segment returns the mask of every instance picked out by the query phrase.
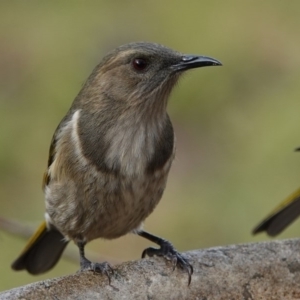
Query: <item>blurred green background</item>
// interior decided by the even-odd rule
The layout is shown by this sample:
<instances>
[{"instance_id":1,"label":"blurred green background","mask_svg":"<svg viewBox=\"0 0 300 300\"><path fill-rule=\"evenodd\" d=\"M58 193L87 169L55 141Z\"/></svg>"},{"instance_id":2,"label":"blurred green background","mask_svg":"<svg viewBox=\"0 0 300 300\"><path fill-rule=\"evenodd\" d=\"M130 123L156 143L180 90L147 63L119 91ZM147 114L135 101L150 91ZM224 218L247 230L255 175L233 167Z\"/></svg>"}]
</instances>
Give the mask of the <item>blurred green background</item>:
<instances>
[{"instance_id":1,"label":"blurred green background","mask_svg":"<svg viewBox=\"0 0 300 300\"><path fill-rule=\"evenodd\" d=\"M171 240L180 251L230 244L260 241L270 239L263 234L257 237L251 236L251 230L278 203L300 185L300 154L292 152L300 143L300 2L295 0L286 2L280 0L252 1L227 0L185 1L102 1L0 1L0 157L0 215L35 227L43 220L44 210L43 194L41 189L42 175L46 166L49 145L53 132L92 69L108 51L121 44L133 41L151 41L160 43L183 52L212 56L223 62L223 67L194 70L185 76L173 93L169 105L169 112L177 134L177 154L163 199L153 214L146 220L145 227L148 231ZM76 272L80 264L62 260L51 272L34 278L24 272L16 273L10 270L10 265L25 244L25 240L0 230L0 291L39 280ZM138 259L149 242L132 235L113 241L94 240L87 248L92 251L120 261ZM296 222L278 238L296 237L300 235L300 223Z\"/></svg>"}]
</instances>

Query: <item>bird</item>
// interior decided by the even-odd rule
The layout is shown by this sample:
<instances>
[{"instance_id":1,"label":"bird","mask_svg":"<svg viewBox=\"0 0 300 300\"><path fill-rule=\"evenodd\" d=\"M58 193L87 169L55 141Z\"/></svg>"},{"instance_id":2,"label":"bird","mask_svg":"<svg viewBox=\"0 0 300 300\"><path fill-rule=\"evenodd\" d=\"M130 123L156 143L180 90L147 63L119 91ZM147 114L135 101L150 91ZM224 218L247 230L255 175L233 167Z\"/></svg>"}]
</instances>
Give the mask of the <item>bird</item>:
<instances>
[{"instance_id":1,"label":"bird","mask_svg":"<svg viewBox=\"0 0 300 300\"><path fill-rule=\"evenodd\" d=\"M300 188L290 195L283 201L264 219L253 229L252 233L257 234L265 231L269 236L275 236L279 234L294 221L300 216ZM300 151L300 146L294 150L296 151Z\"/></svg>"},{"instance_id":2,"label":"bird","mask_svg":"<svg viewBox=\"0 0 300 300\"><path fill-rule=\"evenodd\" d=\"M52 138L47 168L43 178L43 189L45 197L45 220L28 242L25 248L11 266L13 270L25 270L34 275L43 273L51 269L57 263L69 241L73 241L79 248L81 272L87 270L106 275L110 279L114 269L106 262L92 262L86 258L84 250L87 243L98 238L110 240L120 237L129 233L133 233L157 244L159 248L149 247L143 251L142 257L160 256L172 261L174 270L177 267L188 273L190 284L193 268L187 258L177 251L169 241L151 234L143 229L143 222L151 214L163 195L168 175L175 153L174 130L167 111L167 106L169 95L183 73L190 69L208 66L222 66L221 62L213 58L205 56L183 54L159 44L147 42L134 42L120 46L108 53L94 69L88 78L65 116L59 124Z\"/></svg>"}]
</instances>

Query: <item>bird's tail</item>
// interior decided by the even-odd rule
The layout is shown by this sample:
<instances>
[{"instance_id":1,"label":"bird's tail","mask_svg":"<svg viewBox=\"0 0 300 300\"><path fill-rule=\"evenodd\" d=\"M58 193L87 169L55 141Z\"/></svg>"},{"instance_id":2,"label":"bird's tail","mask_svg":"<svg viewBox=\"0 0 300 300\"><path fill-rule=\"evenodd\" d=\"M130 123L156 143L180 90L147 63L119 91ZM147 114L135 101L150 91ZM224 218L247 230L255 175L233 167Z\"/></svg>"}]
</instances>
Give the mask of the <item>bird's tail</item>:
<instances>
[{"instance_id":1,"label":"bird's tail","mask_svg":"<svg viewBox=\"0 0 300 300\"><path fill-rule=\"evenodd\" d=\"M12 263L11 267L15 270L26 270L30 273L34 275L40 274L45 272L49 270L56 264L63 252L65 248L68 243L60 232L54 229L47 229L46 222L43 222L39 228L36 232L31 238L28 242L25 248L18 258Z\"/></svg>"},{"instance_id":2,"label":"bird's tail","mask_svg":"<svg viewBox=\"0 0 300 300\"><path fill-rule=\"evenodd\" d=\"M300 189L299 189L289 196L289 197L273 210L273 212L258 225L254 228L253 233L254 234L261 232L266 231L268 235L273 236L277 235L281 232L299 216L300 216Z\"/></svg>"}]
</instances>

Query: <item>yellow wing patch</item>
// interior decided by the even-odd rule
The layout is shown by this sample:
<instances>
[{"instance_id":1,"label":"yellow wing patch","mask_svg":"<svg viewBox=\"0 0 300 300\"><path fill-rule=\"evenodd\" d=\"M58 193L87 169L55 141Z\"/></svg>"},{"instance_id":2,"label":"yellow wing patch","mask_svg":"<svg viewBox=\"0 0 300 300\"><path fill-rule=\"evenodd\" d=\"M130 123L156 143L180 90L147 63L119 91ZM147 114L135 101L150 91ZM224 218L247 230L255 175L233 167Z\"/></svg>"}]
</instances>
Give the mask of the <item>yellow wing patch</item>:
<instances>
[{"instance_id":1,"label":"yellow wing patch","mask_svg":"<svg viewBox=\"0 0 300 300\"><path fill-rule=\"evenodd\" d=\"M47 226L45 220L39 227L38 229L32 236L27 243L25 247L20 255L21 256L29 250L32 246L39 238L47 229Z\"/></svg>"},{"instance_id":2,"label":"yellow wing patch","mask_svg":"<svg viewBox=\"0 0 300 300\"><path fill-rule=\"evenodd\" d=\"M294 200L300 197L300 188L293 193L287 198L276 207L270 214L270 216L274 215L285 208L286 207L290 205Z\"/></svg>"}]
</instances>

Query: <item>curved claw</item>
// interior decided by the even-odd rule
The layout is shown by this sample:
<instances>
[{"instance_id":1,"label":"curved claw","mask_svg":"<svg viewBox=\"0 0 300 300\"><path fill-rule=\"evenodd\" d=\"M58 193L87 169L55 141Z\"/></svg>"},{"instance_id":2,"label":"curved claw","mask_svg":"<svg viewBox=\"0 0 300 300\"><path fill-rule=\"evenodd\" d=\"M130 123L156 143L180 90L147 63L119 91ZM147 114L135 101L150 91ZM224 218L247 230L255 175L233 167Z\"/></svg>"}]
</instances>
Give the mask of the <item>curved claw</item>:
<instances>
[{"instance_id":1,"label":"curved claw","mask_svg":"<svg viewBox=\"0 0 300 300\"><path fill-rule=\"evenodd\" d=\"M115 274L114 273L114 271L110 265L106 262L102 263L92 263L91 266L94 273L100 273L106 275L108 279L109 283L110 286L111 284L111 275Z\"/></svg>"},{"instance_id":2,"label":"curved claw","mask_svg":"<svg viewBox=\"0 0 300 300\"><path fill-rule=\"evenodd\" d=\"M175 267L178 266L182 269L188 273L188 286L190 285L193 272L193 268L191 264L186 260L188 259L183 258L183 256L179 253L177 252L175 255L176 259L176 263Z\"/></svg>"},{"instance_id":3,"label":"curved claw","mask_svg":"<svg viewBox=\"0 0 300 300\"><path fill-rule=\"evenodd\" d=\"M152 247L148 247L150 248L146 248L142 253L142 256L140 257L145 258L146 256L151 257L155 256L153 255L161 256L163 255L159 255L158 250L160 250Z\"/></svg>"},{"instance_id":4,"label":"curved claw","mask_svg":"<svg viewBox=\"0 0 300 300\"><path fill-rule=\"evenodd\" d=\"M146 249L147 250L146 248L142 253L141 258L145 258L147 253Z\"/></svg>"},{"instance_id":5,"label":"curved claw","mask_svg":"<svg viewBox=\"0 0 300 300\"><path fill-rule=\"evenodd\" d=\"M190 285L193 272L193 268L186 258L183 257L169 242L165 241L164 240L164 244L158 249L151 247L145 249L142 254L142 258L145 258L146 256L153 257L154 255L159 256L164 256L166 259L171 260L173 268L173 272L177 266L188 273L188 286Z\"/></svg>"},{"instance_id":6,"label":"curved claw","mask_svg":"<svg viewBox=\"0 0 300 300\"><path fill-rule=\"evenodd\" d=\"M111 283L111 275L115 274L113 269L107 262L99 263L93 263L86 259L86 258L81 260L81 271L93 271L94 274L97 273L106 275L108 279L109 283L109 286Z\"/></svg>"},{"instance_id":7,"label":"curved claw","mask_svg":"<svg viewBox=\"0 0 300 300\"><path fill-rule=\"evenodd\" d=\"M174 271L178 263L178 259L176 255L174 255L172 259L173 267L173 271Z\"/></svg>"},{"instance_id":8,"label":"curved claw","mask_svg":"<svg viewBox=\"0 0 300 300\"><path fill-rule=\"evenodd\" d=\"M191 284L193 272L194 272L193 268L190 264L190 268L187 269L188 275L189 275L188 286Z\"/></svg>"},{"instance_id":9,"label":"curved claw","mask_svg":"<svg viewBox=\"0 0 300 300\"><path fill-rule=\"evenodd\" d=\"M108 280L110 286L111 284L111 276L108 271L109 270L106 270L104 271L106 276L107 276Z\"/></svg>"},{"instance_id":10,"label":"curved claw","mask_svg":"<svg viewBox=\"0 0 300 300\"><path fill-rule=\"evenodd\" d=\"M192 264L191 266L188 262L186 266L185 264L185 270L187 271L189 279L188 277L188 286L190 285L193 272L193 269Z\"/></svg>"}]
</instances>

